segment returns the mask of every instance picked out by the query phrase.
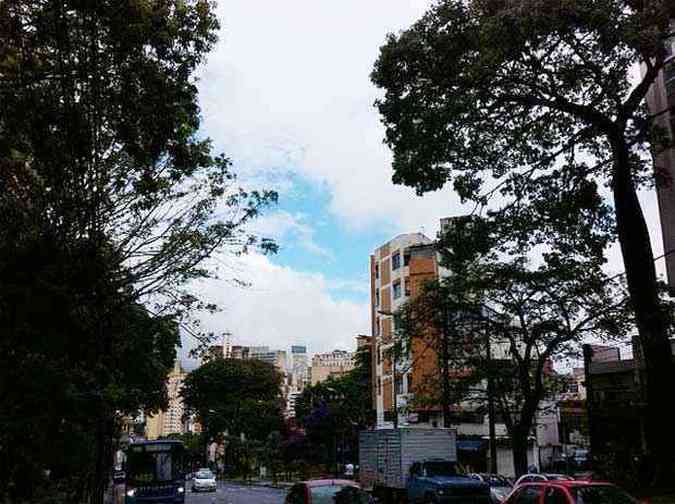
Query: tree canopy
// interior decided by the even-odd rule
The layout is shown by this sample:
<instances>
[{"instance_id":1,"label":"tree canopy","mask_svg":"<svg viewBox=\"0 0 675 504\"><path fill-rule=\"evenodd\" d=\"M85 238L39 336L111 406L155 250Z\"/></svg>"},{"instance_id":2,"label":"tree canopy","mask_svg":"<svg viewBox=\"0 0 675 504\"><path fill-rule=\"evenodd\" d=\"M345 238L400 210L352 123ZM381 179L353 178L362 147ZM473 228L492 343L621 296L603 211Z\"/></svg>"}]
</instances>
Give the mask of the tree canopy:
<instances>
[{"instance_id":1,"label":"tree canopy","mask_svg":"<svg viewBox=\"0 0 675 504\"><path fill-rule=\"evenodd\" d=\"M272 432L283 430L281 387L281 375L272 365L258 360L214 359L207 362L189 374L184 382L181 394L185 405L185 415L195 415L202 426L207 441L219 441L225 433L234 436L244 434L248 439L263 440Z\"/></svg>"},{"instance_id":2,"label":"tree canopy","mask_svg":"<svg viewBox=\"0 0 675 504\"><path fill-rule=\"evenodd\" d=\"M665 387L674 366L668 340L668 315L661 301L648 230L636 191L653 180L651 148L658 153L672 144L654 119L667 111L648 112L643 99L665 65L671 29L672 1L637 2L630 0L583 0L553 4L536 0L514 2L499 0L441 0L407 30L388 37L373 70L372 79L386 94L376 103L386 128L386 142L394 152L394 181L416 188L420 194L451 183L462 200L476 203L476 210L505 225L518 220L516 230L526 251L540 245L554 255L566 255L570 251L599 261L608 242L602 235L608 230L620 242L629 292L648 370L647 443L664 481L674 471L669 454L675 449L658 434L666 428L657 404L670 393ZM630 80L638 63L642 65L642 76Z\"/></svg>"}]
</instances>

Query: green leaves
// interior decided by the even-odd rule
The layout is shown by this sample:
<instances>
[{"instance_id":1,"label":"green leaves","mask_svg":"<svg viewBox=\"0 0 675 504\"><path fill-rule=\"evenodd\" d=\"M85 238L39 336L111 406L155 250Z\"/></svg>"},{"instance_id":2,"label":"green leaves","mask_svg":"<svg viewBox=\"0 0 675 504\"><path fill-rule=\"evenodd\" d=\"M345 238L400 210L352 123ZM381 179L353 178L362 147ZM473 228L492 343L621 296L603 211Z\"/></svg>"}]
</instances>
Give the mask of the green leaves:
<instances>
[{"instance_id":1,"label":"green leaves","mask_svg":"<svg viewBox=\"0 0 675 504\"><path fill-rule=\"evenodd\" d=\"M272 365L256 360L212 359L188 375L184 383L182 393L187 415L196 414L202 424L205 434L209 440L217 440L226 432L233 436L243 433L250 439L264 440L271 431L281 429L281 398L280 394L281 376Z\"/></svg>"}]
</instances>

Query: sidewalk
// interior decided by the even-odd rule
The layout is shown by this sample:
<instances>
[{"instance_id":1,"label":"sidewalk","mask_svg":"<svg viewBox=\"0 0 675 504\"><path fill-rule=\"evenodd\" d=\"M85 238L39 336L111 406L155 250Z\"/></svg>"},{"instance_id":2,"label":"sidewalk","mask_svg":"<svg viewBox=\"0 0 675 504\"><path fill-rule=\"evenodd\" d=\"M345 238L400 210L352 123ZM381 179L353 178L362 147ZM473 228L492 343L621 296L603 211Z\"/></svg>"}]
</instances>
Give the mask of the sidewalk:
<instances>
[{"instance_id":1,"label":"sidewalk","mask_svg":"<svg viewBox=\"0 0 675 504\"><path fill-rule=\"evenodd\" d=\"M291 487L295 482L290 482L280 481L275 484L272 480L253 478L248 480L240 479L226 479L221 480L225 483L240 485L252 486L256 486L279 489L286 489Z\"/></svg>"}]
</instances>

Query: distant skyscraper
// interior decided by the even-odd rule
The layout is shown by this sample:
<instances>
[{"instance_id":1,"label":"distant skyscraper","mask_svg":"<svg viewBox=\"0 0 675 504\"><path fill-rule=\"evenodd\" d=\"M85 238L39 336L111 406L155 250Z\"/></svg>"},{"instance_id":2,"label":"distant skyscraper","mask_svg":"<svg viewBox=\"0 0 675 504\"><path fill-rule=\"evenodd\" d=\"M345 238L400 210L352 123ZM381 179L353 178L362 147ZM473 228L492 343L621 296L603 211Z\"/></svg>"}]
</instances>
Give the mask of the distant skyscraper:
<instances>
[{"instance_id":1,"label":"distant skyscraper","mask_svg":"<svg viewBox=\"0 0 675 504\"><path fill-rule=\"evenodd\" d=\"M309 380L308 371L308 358L306 346L295 345L291 347L291 375L292 387L300 391L302 390Z\"/></svg>"}]
</instances>

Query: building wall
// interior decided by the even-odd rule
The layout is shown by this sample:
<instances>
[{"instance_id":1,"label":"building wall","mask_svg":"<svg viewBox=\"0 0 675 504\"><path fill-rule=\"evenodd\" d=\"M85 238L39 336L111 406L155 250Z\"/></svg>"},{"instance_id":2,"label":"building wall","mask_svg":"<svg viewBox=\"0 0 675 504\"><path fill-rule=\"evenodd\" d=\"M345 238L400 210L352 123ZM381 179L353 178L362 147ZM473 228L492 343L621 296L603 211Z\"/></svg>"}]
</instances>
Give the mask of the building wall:
<instances>
[{"instance_id":1,"label":"building wall","mask_svg":"<svg viewBox=\"0 0 675 504\"><path fill-rule=\"evenodd\" d=\"M657 186L657 192L664 248L666 252L675 250L675 148L671 148L655 156L655 171ZM647 96L647 101L649 109L652 114L657 115L657 124L662 128L673 138L675 131L675 115L669 112L662 113L675 105L675 36L665 43L669 54L665 71L659 75ZM669 254L666 258L666 268L669 283L671 287L675 287L675 254ZM675 21L671 21L672 30L675 30Z\"/></svg>"},{"instance_id":2,"label":"building wall","mask_svg":"<svg viewBox=\"0 0 675 504\"><path fill-rule=\"evenodd\" d=\"M392 426L391 416L394 411L394 402L393 365L385 354L390 347L395 330L392 314L404 304L411 296L409 284L410 280L410 263L406 264L406 253L412 246L432 243L429 238L419 233L399 235L376 249L370 257L371 287L371 310L373 339L372 366L374 403L376 411L378 428ZM397 402L400 406L405 405L408 394L408 372L399 374L400 383L397 389ZM411 356L405 356L397 362L397 373L409 367ZM394 258L397 254L399 259L398 268L394 262ZM389 418L385 422L385 410Z\"/></svg>"},{"instance_id":3,"label":"building wall","mask_svg":"<svg viewBox=\"0 0 675 504\"><path fill-rule=\"evenodd\" d=\"M339 377L354 369L355 361L353 352L339 351L335 351L330 353L317 354L312 358L311 375L311 384L314 385L328 379L329 376Z\"/></svg>"},{"instance_id":4,"label":"building wall","mask_svg":"<svg viewBox=\"0 0 675 504\"><path fill-rule=\"evenodd\" d=\"M148 416L146 422L146 437L149 439L155 439L173 433L180 433L185 432L185 426L183 420L184 407L182 398L180 392L185 378L187 374L183 369L179 360L177 360L172 371L168 374L166 383L168 396L168 407L165 411L161 411L157 414L152 416Z\"/></svg>"}]
</instances>

